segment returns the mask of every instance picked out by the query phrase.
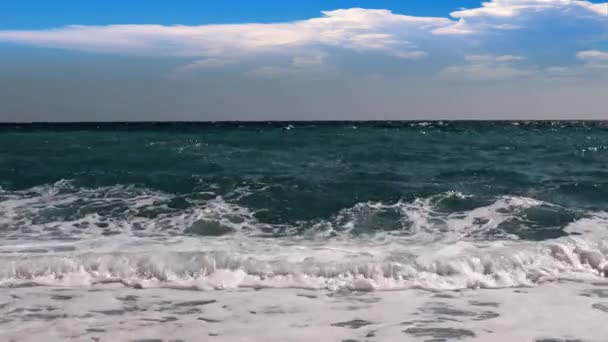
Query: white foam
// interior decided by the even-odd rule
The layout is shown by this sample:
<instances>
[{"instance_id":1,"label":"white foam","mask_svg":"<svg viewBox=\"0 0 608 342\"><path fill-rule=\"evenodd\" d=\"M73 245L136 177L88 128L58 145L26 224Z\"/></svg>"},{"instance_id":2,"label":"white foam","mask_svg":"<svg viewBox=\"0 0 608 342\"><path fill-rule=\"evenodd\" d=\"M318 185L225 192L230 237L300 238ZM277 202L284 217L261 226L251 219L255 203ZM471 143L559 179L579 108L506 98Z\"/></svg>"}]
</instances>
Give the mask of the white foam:
<instances>
[{"instance_id":1,"label":"white foam","mask_svg":"<svg viewBox=\"0 0 608 342\"><path fill-rule=\"evenodd\" d=\"M600 280L608 269L608 241L605 234L597 234L589 237L575 236L541 242L509 241L480 242L476 241L438 242L422 245L412 244L410 240L394 238L390 241L370 239L338 240L333 241L253 238L254 237L201 239L182 237L166 241L142 238L136 241L119 237L107 239L91 253L81 253L83 245L77 251L40 254L6 253L0 259L0 284L13 286L31 283L62 286L89 285L98 282L116 281L132 286L155 287L191 287L203 290L248 287L371 290L389 290L413 288L448 290L467 288L497 288L527 286L560 279L589 280Z\"/></svg>"},{"instance_id":2,"label":"white foam","mask_svg":"<svg viewBox=\"0 0 608 342\"><path fill-rule=\"evenodd\" d=\"M115 186L92 189L86 188L76 188L68 181L63 180L47 186L39 186L24 191L10 192L0 192L0 227L4 227L0 235L9 240L8 244L13 244L15 240L38 241L68 239L88 239L100 237L105 233L138 236L170 236L177 233L182 233L197 222L202 220L215 222L236 232L246 229L250 230L263 226L254 217L254 213L248 209L227 202L220 196L213 197L209 200L194 203L190 209L182 210L170 210L166 204L176 196L173 195L117 185ZM103 208L112 205L119 207L120 212L111 212L106 216L99 215L97 208ZM149 219L141 214L147 209L164 211ZM63 215L53 215L53 211L69 210L73 213L67 218Z\"/></svg>"},{"instance_id":3,"label":"white foam","mask_svg":"<svg viewBox=\"0 0 608 342\"><path fill-rule=\"evenodd\" d=\"M390 204L367 202L340 211L335 217L317 224L312 235L265 238L256 237L261 229L285 228L265 225L257 221L253 212L217 196L196 204L185 210L168 210L149 219L135 213L151 206L158 210L175 196L119 186L96 189L77 189L68 182L60 182L51 186L34 188L26 191L0 194L0 224L8 225L0 245L0 285L17 286L31 283L64 286L88 286L100 282L114 281L131 286L154 287L190 287L204 290L248 287L367 290L492 288L530 286L559 279L600 279L608 270L608 213L592 213L566 227L566 232L577 235L540 242L522 241L500 230L501 224L515 218L527 209L551 204L524 197L500 197L490 204L460 213L445 213L440 210L440 203L447 199L464 199L468 195L452 192L408 202ZM116 202L126 209L114 216L101 217L96 211L74 216L73 220L36 222L40 211L78 204L83 201L94 207ZM356 229L370 223L369 219L387 213L398 217L401 229L385 233L356 235ZM201 221L213 221L236 233L220 237L186 237L184 231ZM118 235L102 236L107 229ZM328 239L327 232L337 232L337 236ZM102 221L105 227L91 226ZM488 232L492 233L492 241L487 238ZM247 189L240 189L241 197Z\"/></svg>"},{"instance_id":4,"label":"white foam","mask_svg":"<svg viewBox=\"0 0 608 342\"><path fill-rule=\"evenodd\" d=\"M302 226L309 226L308 222L295 223L291 226L286 224L270 225L257 221L254 211L225 200L223 196L212 196L207 200L190 200L190 208L182 210L173 210L167 205L176 195L122 186L115 186L92 189L74 187L71 182L63 180L51 185L35 187L29 190L13 192L0 191L0 227L4 227L0 232L0 236L10 240L21 239L31 240L88 239L99 237L105 234L123 234L133 236L170 236L185 232L197 222L213 222L236 232L252 232L257 233L261 231L302 232ZM452 198L464 199L470 196L455 191L424 198L420 198L410 202L401 201L391 204L376 202L363 202L342 210L333 217L315 224L307 230L310 235L330 236L334 234L348 236L354 233L376 233L370 226L379 231L386 230L378 224L386 224L381 218L377 223L373 221L384 214L392 214L399 218L387 224L396 225L389 234L406 235L413 241L424 242L450 239L454 241L471 238L485 239L484 233L493 230L492 235L496 237L502 233L497 228L504 222L514 218L524 210L532 207L551 204L524 197L501 197L491 204L465 212L447 214L438 210L437 205L442 201ZM238 200L251 193L247 188L235 189L232 195ZM512 239L517 238L504 232L503 238ZM149 210L156 212L151 218L145 212ZM102 215L103 210L110 211Z\"/></svg>"},{"instance_id":5,"label":"white foam","mask_svg":"<svg viewBox=\"0 0 608 342\"><path fill-rule=\"evenodd\" d=\"M439 296L432 292L418 290L375 293L347 293L331 294L298 290L282 290L268 289L258 292L248 290L205 293L167 289L138 290L107 284L95 285L92 290L47 288L42 287L18 288L0 293L2 324L0 341L21 341L62 340L86 341L97 339L104 341L163 340L278 341L340 341L349 340L412 341L436 339L498 342L552 340L574 340L602 342L608 334L605 322L606 301L594 293L606 293L606 288L576 283L552 283L529 289L506 289L487 291L462 291L443 294Z\"/></svg>"},{"instance_id":6,"label":"white foam","mask_svg":"<svg viewBox=\"0 0 608 342\"><path fill-rule=\"evenodd\" d=\"M386 204L379 202L370 202L358 203L353 207L341 211L333 222L325 222L317 226L317 230L324 225L330 229L337 229L344 233L352 233L355 228L375 213L386 212L397 212L401 217L401 224L402 232L410 235L410 239L415 240L421 243L427 241L447 240L458 241L462 239L478 238L482 240L488 237L485 234L492 230L493 237L501 237L507 239L517 239L517 237L497 229L501 224L517 217L526 209L542 206L553 206L552 204L526 197L503 196L487 206L479 207L469 211L446 214L437 210L437 203L447 199L454 198L463 199L473 197L457 192L449 192L426 198L419 198L411 202L400 201L394 204Z\"/></svg>"}]
</instances>

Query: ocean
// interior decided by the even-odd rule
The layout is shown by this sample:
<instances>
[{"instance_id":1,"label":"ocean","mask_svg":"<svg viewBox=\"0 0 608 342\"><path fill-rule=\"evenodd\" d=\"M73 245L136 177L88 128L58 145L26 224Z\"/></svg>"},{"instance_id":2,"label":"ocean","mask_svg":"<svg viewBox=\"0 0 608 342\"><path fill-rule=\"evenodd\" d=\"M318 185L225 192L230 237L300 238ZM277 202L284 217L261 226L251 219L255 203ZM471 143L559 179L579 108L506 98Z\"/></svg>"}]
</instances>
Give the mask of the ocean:
<instances>
[{"instance_id":1,"label":"ocean","mask_svg":"<svg viewBox=\"0 0 608 342\"><path fill-rule=\"evenodd\" d=\"M608 341L608 195L608 125L604 122L442 122L144 123L10 124L0 125L0 340L5 341L422 341Z\"/></svg>"}]
</instances>

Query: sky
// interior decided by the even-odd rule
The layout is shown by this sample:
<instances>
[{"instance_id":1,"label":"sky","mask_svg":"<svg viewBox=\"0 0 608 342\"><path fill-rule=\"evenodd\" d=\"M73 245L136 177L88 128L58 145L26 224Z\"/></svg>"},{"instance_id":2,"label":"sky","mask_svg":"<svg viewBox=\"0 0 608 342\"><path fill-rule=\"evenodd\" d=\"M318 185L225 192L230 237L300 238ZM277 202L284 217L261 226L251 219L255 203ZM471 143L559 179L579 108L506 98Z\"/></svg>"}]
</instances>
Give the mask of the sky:
<instances>
[{"instance_id":1,"label":"sky","mask_svg":"<svg viewBox=\"0 0 608 342\"><path fill-rule=\"evenodd\" d=\"M535 119L608 119L608 2L575 0L392 0L224 1L64 0L3 0L0 4L0 122L55 121L110 121L327 120Z\"/></svg>"}]
</instances>

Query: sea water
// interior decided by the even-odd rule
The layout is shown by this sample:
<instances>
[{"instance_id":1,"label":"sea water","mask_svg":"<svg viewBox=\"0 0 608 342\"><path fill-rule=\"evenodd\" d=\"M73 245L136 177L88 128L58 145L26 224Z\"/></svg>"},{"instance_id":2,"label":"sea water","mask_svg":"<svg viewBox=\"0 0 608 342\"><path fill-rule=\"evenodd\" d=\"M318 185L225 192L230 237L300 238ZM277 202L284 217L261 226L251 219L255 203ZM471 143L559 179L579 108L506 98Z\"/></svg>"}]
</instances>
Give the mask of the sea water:
<instances>
[{"instance_id":1,"label":"sea water","mask_svg":"<svg viewBox=\"0 0 608 342\"><path fill-rule=\"evenodd\" d=\"M77 341L446 341L608 341L608 143L608 126L602 122L352 122L344 123L152 123L3 125L0 129L0 341L72 340Z\"/></svg>"}]
</instances>

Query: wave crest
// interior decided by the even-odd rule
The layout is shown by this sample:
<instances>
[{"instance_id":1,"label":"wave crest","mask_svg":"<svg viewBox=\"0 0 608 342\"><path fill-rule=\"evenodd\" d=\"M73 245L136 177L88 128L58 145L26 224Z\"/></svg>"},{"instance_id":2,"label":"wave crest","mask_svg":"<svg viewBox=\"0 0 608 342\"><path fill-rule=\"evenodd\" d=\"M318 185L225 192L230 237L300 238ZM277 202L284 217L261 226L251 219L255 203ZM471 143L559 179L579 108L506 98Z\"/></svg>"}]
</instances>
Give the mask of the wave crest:
<instances>
[{"instance_id":1,"label":"wave crest","mask_svg":"<svg viewBox=\"0 0 608 342\"><path fill-rule=\"evenodd\" d=\"M159 252L146 251L129 253L79 253L40 255L16 255L0 257L0 285L15 286L30 284L61 286L80 286L103 282L117 282L136 287L181 287L207 290L245 287L264 288L297 288L339 290L389 290L415 288L438 290L451 290L467 288L494 288L532 286L543 282L563 279L582 280L597 279L608 274L608 240L605 235L592 237L571 237L537 243L518 241L436 243L424 246L411 246L395 240L390 243L380 243L373 241L343 244L334 243L296 244L292 241L273 242L266 239L253 239L237 242L224 241L220 246L208 246L206 251L180 252L182 245L167 245Z\"/></svg>"}]
</instances>

